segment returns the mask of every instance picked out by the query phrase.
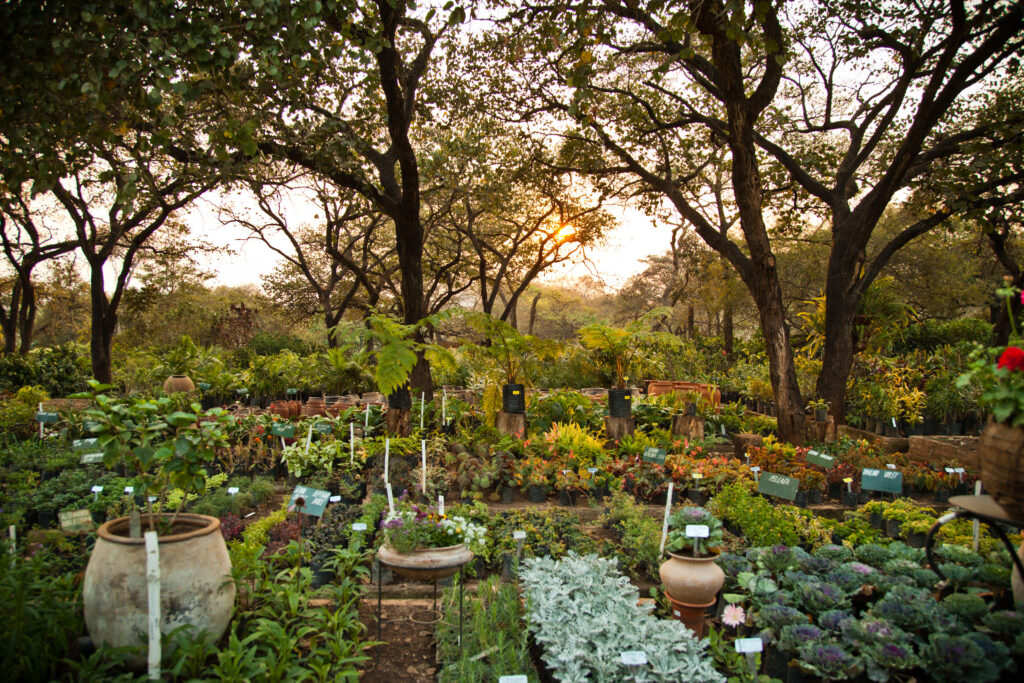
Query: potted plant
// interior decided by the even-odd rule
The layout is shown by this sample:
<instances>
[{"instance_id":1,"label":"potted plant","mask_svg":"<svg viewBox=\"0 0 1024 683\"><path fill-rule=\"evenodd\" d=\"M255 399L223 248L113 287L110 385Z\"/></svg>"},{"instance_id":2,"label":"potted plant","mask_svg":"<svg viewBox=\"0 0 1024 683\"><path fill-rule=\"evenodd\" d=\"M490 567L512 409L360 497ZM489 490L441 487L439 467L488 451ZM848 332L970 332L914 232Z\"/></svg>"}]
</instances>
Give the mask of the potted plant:
<instances>
[{"instance_id":1,"label":"potted plant","mask_svg":"<svg viewBox=\"0 0 1024 683\"><path fill-rule=\"evenodd\" d=\"M86 625L93 642L115 647L139 645L139 634L148 632L148 602L146 580L146 549L142 531L153 530L158 533L161 589L161 632L166 634L189 623L217 640L227 627L234 603L235 585L226 579L232 568L217 518L180 512L189 494L203 493L206 480L205 466L213 459L215 449L227 447L224 425L231 418L219 408L203 413L197 403L186 405L170 398L117 400L102 393L111 388L90 380L91 396L97 406L84 412L93 423L90 430L104 454L104 465L135 476L137 492L147 504L149 512L110 520L100 526L96 543L88 563L83 583L83 599ZM153 501L166 497L173 488L181 491L179 508L173 512L154 512Z\"/></svg>"},{"instance_id":2,"label":"potted plant","mask_svg":"<svg viewBox=\"0 0 1024 683\"><path fill-rule=\"evenodd\" d=\"M808 401L807 407L813 414L817 422L827 422L830 403L826 400L821 398Z\"/></svg>"},{"instance_id":3,"label":"potted plant","mask_svg":"<svg viewBox=\"0 0 1024 683\"><path fill-rule=\"evenodd\" d=\"M483 348L499 368L503 380L502 393L502 412L513 414L523 414L526 408L523 370L531 354L548 355L557 352L557 345L528 335L522 335L507 322L482 312L472 312L467 315L467 321L470 326L485 336L488 343Z\"/></svg>"},{"instance_id":4,"label":"potted plant","mask_svg":"<svg viewBox=\"0 0 1024 683\"><path fill-rule=\"evenodd\" d=\"M201 354L201 350L191 339L188 335L182 335L177 343L159 356L161 361L160 369L169 375L163 383L163 390L165 394L185 392L191 392L195 390L194 382L188 375L192 371Z\"/></svg>"},{"instance_id":5,"label":"potted plant","mask_svg":"<svg viewBox=\"0 0 1024 683\"><path fill-rule=\"evenodd\" d=\"M612 370L613 384L608 393L609 413L611 417L629 417L631 413L631 393L626 387L627 373L637 353L641 351L645 344L662 338L665 334L652 331L650 327L652 319L662 317L671 312L665 307L660 307L650 311L622 328L613 327L602 323L592 323L579 329L578 334L584 347L593 352L610 365Z\"/></svg>"},{"instance_id":6,"label":"potted plant","mask_svg":"<svg viewBox=\"0 0 1024 683\"><path fill-rule=\"evenodd\" d=\"M702 631L704 610L712 605L725 580L724 571L715 563L723 540L723 525L717 517L703 507L684 507L674 512L668 519L668 531L665 548L670 558L661 564L659 574L673 608L681 612L684 622L700 635ZM685 619L687 612L692 616Z\"/></svg>"},{"instance_id":7,"label":"potted plant","mask_svg":"<svg viewBox=\"0 0 1024 683\"><path fill-rule=\"evenodd\" d=\"M474 554L483 550L486 532L485 528L460 516L441 514L433 507L420 507L400 498L392 510L388 511L381 520L380 527L383 543L378 552L378 560L408 578L420 580L433 580L454 574L459 568L473 559Z\"/></svg>"}]
</instances>

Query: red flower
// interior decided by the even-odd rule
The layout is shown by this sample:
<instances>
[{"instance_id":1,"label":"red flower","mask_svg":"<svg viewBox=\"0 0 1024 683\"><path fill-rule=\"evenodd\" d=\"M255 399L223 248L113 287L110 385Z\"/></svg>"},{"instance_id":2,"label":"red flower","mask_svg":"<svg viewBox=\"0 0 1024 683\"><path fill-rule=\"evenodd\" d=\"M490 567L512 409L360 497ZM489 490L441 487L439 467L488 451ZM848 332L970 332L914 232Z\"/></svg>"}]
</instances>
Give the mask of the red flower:
<instances>
[{"instance_id":1,"label":"red flower","mask_svg":"<svg viewBox=\"0 0 1024 683\"><path fill-rule=\"evenodd\" d=\"M1017 347L1009 346L1002 353L998 361L998 367L1010 370L1024 370L1024 350Z\"/></svg>"}]
</instances>

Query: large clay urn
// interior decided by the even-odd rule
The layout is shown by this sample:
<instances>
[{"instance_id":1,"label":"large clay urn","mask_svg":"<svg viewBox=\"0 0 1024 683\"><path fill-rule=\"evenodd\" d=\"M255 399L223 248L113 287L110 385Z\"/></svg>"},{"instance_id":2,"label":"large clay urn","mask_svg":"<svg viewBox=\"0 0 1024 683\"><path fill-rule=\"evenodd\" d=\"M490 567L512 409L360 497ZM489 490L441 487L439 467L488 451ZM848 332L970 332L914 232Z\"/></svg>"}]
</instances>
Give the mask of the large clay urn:
<instances>
[{"instance_id":1,"label":"large clay urn","mask_svg":"<svg viewBox=\"0 0 1024 683\"><path fill-rule=\"evenodd\" d=\"M205 631L216 641L224 633L232 615L236 587L230 577L231 563L217 517L193 514L178 514L169 535L159 536L161 631L165 635L186 624ZM144 538L129 538L129 518L123 517L106 522L98 529L98 537L85 572L83 590L85 621L90 637L95 644L116 647L145 645L148 626L147 562ZM142 515L142 530L148 530L150 515ZM172 515L152 515L167 521Z\"/></svg>"},{"instance_id":2,"label":"large clay urn","mask_svg":"<svg viewBox=\"0 0 1024 683\"><path fill-rule=\"evenodd\" d=\"M717 554L705 557L697 557L678 554L669 552L669 558L660 567L659 574L668 594L675 600L688 605L705 605L714 601L717 594L724 584L725 576L723 571L715 562Z\"/></svg>"},{"instance_id":3,"label":"large clay urn","mask_svg":"<svg viewBox=\"0 0 1024 683\"><path fill-rule=\"evenodd\" d=\"M195 386L191 378L186 375L171 375L165 381L163 385L163 390L165 394L180 393L187 393L195 390Z\"/></svg>"}]
</instances>

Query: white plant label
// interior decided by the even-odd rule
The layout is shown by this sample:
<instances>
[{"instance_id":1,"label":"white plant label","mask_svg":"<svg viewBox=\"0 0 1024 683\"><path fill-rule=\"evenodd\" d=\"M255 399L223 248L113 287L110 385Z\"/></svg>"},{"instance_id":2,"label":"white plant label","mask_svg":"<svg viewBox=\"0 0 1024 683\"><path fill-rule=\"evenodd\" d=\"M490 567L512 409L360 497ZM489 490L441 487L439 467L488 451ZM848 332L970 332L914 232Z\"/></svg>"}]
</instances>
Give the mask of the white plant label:
<instances>
[{"instance_id":1,"label":"white plant label","mask_svg":"<svg viewBox=\"0 0 1024 683\"><path fill-rule=\"evenodd\" d=\"M95 485L90 488L91 492L96 493L102 492L104 489L104 487L100 485Z\"/></svg>"},{"instance_id":2,"label":"white plant label","mask_svg":"<svg viewBox=\"0 0 1024 683\"><path fill-rule=\"evenodd\" d=\"M815 450L812 449L808 451L809 456L810 455L813 455L816 456L821 454Z\"/></svg>"},{"instance_id":3,"label":"white plant label","mask_svg":"<svg viewBox=\"0 0 1024 683\"><path fill-rule=\"evenodd\" d=\"M390 439L386 437L385 444L384 473L384 480L386 484L389 480L388 476L389 474L389 453Z\"/></svg>"},{"instance_id":4,"label":"white plant label","mask_svg":"<svg viewBox=\"0 0 1024 683\"><path fill-rule=\"evenodd\" d=\"M385 482L385 486L387 495L389 510L393 516L395 512L392 488L389 482Z\"/></svg>"},{"instance_id":5,"label":"white plant label","mask_svg":"<svg viewBox=\"0 0 1024 683\"><path fill-rule=\"evenodd\" d=\"M763 651L763 642L761 638L740 638L735 640L735 651L740 654L753 653L758 653Z\"/></svg>"},{"instance_id":6,"label":"white plant label","mask_svg":"<svg viewBox=\"0 0 1024 683\"><path fill-rule=\"evenodd\" d=\"M685 530L685 535L690 538L708 538L710 531L708 525L686 525Z\"/></svg>"},{"instance_id":7,"label":"white plant label","mask_svg":"<svg viewBox=\"0 0 1024 683\"><path fill-rule=\"evenodd\" d=\"M157 501L159 499L155 496L149 496L148 498L148 502L151 503L153 503Z\"/></svg>"},{"instance_id":8,"label":"white plant label","mask_svg":"<svg viewBox=\"0 0 1024 683\"><path fill-rule=\"evenodd\" d=\"M892 427L894 428L898 427L897 426L896 420L894 417L891 419Z\"/></svg>"},{"instance_id":9,"label":"white plant label","mask_svg":"<svg viewBox=\"0 0 1024 683\"><path fill-rule=\"evenodd\" d=\"M698 480L702 479L703 475L699 472L695 472L691 475L693 479Z\"/></svg>"},{"instance_id":10,"label":"white plant label","mask_svg":"<svg viewBox=\"0 0 1024 683\"><path fill-rule=\"evenodd\" d=\"M228 494L233 496L239 493L239 487L228 487L227 492Z\"/></svg>"},{"instance_id":11,"label":"white plant label","mask_svg":"<svg viewBox=\"0 0 1024 683\"><path fill-rule=\"evenodd\" d=\"M665 546L667 539L669 517L671 512L673 497L674 482L670 481L668 487L662 527L659 554L664 552Z\"/></svg>"},{"instance_id":12,"label":"white plant label","mask_svg":"<svg viewBox=\"0 0 1024 683\"><path fill-rule=\"evenodd\" d=\"M426 490L426 440L421 440L421 491L425 496Z\"/></svg>"},{"instance_id":13,"label":"white plant label","mask_svg":"<svg viewBox=\"0 0 1024 683\"><path fill-rule=\"evenodd\" d=\"M620 660L623 665L630 666L642 666L646 665L648 661L645 652L641 651L627 651L621 653Z\"/></svg>"},{"instance_id":14,"label":"white plant label","mask_svg":"<svg viewBox=\"0 0 1024 683\"><path fill-rule=\"evenodd\" d=\"M896 470L897 468L895 464L891 464L891 463L886 465L887 469L892 470Z\"/></svg>"},{"instance_id":15,"label":"white plant label","mask_svg":"<svg viewBox=\"0 0 1024 683\"><path fill-rule=\"evenodd\" d=\"M598 469L599 468L593 467L588 468L588 470L589 474L593 474L597 473Z\"/></svg>"},{"instance_id":16,"label":"white plant label","mask_svg":"<svg viewBox=\"0 0 1024 683\"><path fill-rule=\"evenodd\" d=\"M760 472L761 468L758 466L754 466L750 468L751 471L756 473L759 472Z\"/></svg>"},{"instance_id":17,"label":"white plant label","mask_svg":"<svg viewBox=\"0 0 1024 683\"><path fill-rule=\"evenodd\" d=\"M367 402L366 409L364 423L364 428L368 427L368 423L370 412L370 406Z\"/></svg>"},{"instance_id":18,"label":"white plant label","mask_svg":"<svg viewBox=\"0 0 1024 683\"><path fill-rule=\"evenodd\" d=\"M349 427L350 425L350 465L354 463L354 424L350 422Z\"/></svg>"},{"instance_id":19,"label":"white plant label","mask_svg":"<svg viewBox=\"0 0 1024 683\"><path fill-rule=\"evenodd\" d=\"M944 470L947 474L952 474L956 472L955 468L949 467L945 467Z\"/></svg>"},{"instance_id":20,"label":"white plant label","mask_svg":"<svg viewBox=\"0 0 1024 683\"><path fill-rule=\"evenodd\" d=\"M97 463L102 462L103 458L103 452L98 452L94 453L83 454L80 460L80 464L93 464Z\"/></svg>"},{"instance_id":21,"label":"white plant label","mask_svg":"<svg viewBox=\"0 0 1024 683\"><path fill-rule=\"evenodd\" d=\"M529 678L525 675L506 675L499 678L498 683L529 683Z\"/></svg>"},{"instance_id":22,"label":"white plant label","mask_svg":"<svg viewBox=\"0 0 1024 683\"><path fill-rule=\"evenodd\" d=\"M337 503L341 501L341 496L339 495L334 495L329 497L329 499L328 499L330 503Z\"/></svg>"},{"instance_id":23,"label":"white plant label","mask_svg":"<svg viewBox=\"0 0 1024 683\"><path fill-rule=\"evenodd\" d=\"M134 486L125 486L124 488L124 492L126 495L130 495L134 493Z\"/></svg>"},{"instance_id":24,"label":"white plant label","mask_svg":"<svg viewBox=\"0 0 1024 683\"><path fill-rule=\"evenodd\" d=\"M439 495L438 500L438 514L443 516L445 514L444 499L444 495Z\"/></svg>"},{"instance_id":25,"label":"white plant label","mask_svg":"<svg viewBox=\"0 0 1024 683\"><path fill-rule=\"evenodd\" d=\"M357 522L352 524L352 531L367 531L367 524L364 522Z\"/></svg>"},{"instance_id":26,"label":"white plant label","mask_svg":"<svg viewBox=\"0 0 1024 683\"><path fill-rule=\"evenodd\" d=\"M561 471L563 475L566 475L572 470L564 469Z\"/></svg>"},{"instance_id":27,"label":"white plant label","mask_svg":"<svg viewBox=\"0 0 1024 683\"><path fill-rule=\"evenodd\" d=\"M527 535L524 530L515 530L512 535L514 540L519 541L525 540Z\"/></svg>"}]
</instances>

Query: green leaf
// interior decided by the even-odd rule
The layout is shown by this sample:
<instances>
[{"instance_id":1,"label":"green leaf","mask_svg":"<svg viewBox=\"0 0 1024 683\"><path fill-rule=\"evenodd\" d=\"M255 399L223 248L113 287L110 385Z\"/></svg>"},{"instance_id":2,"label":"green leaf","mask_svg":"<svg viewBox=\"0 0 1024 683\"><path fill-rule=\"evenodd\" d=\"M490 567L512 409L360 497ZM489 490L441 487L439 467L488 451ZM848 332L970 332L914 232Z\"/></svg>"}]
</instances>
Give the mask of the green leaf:
<instances>
[{"instance_id":1,"label":"green leaf","mask_svg":"<svg viewBox=\"0 0 1024 683\"><path fill-rule=\"evenodd\" d=\"M189 454L193 448L191 441L184 437L178 437L175 441L174 446L174 450L177 455L181 456Z\"/></svg>"},{"instance_id":2,"label":"green leaf","mask_svg":"<svg viewBox=\"0 0 1024 683\"><path fill-rule=\"evenodd\" d=\"M165 418L167 422L174 427L184 427L195 423L197 418L195 414L178 411L170 414Z\"/></svg>"}]
</instances>

